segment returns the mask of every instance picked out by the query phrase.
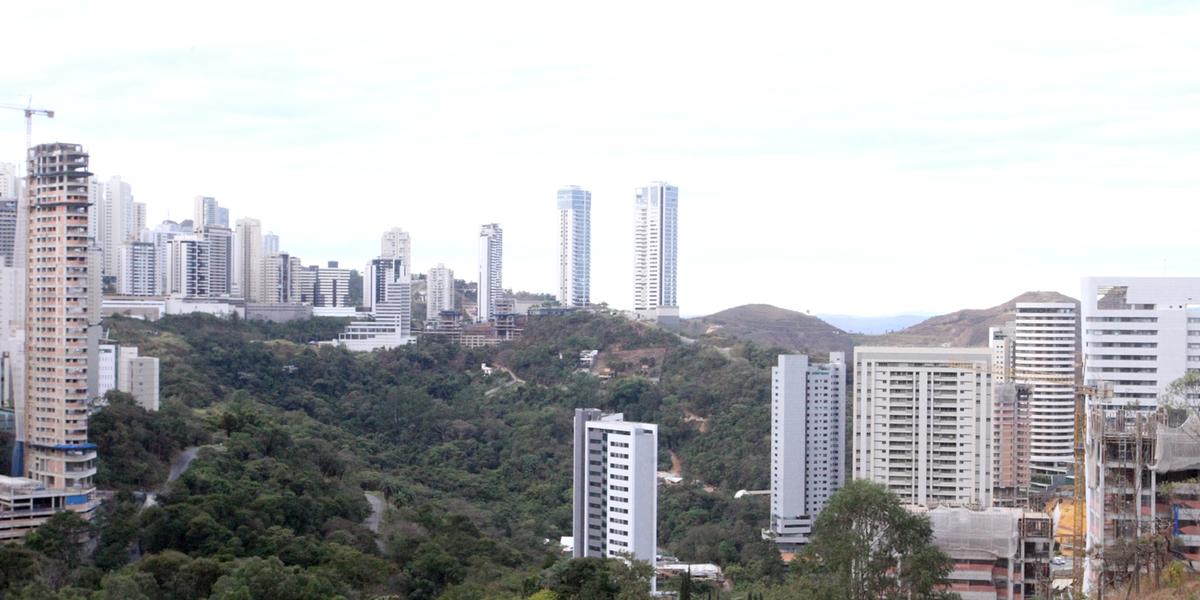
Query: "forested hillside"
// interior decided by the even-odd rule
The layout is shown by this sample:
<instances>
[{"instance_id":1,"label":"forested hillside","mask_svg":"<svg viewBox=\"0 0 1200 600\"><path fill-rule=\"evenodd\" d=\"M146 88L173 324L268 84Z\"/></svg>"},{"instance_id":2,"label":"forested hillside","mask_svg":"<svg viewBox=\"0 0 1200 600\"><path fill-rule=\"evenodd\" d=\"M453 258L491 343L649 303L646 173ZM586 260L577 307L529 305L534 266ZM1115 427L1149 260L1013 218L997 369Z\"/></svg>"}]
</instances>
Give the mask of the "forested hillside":
<instances>
[{"instance_id":1,"label":"forested hillside","mask_svg":"<svg viewBox=\"0 0 1200 600\"><path fill-rule=\"evenodd\" d=\"M571 428L574 407L597 407L660 424L660 469L679 468L685 483L662 487L659 500L660 546L686 560L718 562L738 583L778 581L785 570L772 546L759 538L768 510L762 498L732 500L736 489L764 489L768 484L769 368L776 353L747 344L723 349L683 342L671 333L613 317L582 315L533 319L522 340L496 348L468 350L431 341L388 352L356 354L307 342L331 337L342 323L320 319L283 326L223 320L196 315L150 323L120 318L108 322L110 337L162 359L162 412L147 414L120 394L92 420L92 436L101 448L100 487L118 491L90 528L65 516L22 546L0 547L0 593L10 597L104 598L329 598L520 598L544 588L568 597L588 577L601 577L617 588L639 589L639 574L615 565L586 570L561 558L556 540L571 533ZM664 348L664 360L648 376L625 372L606 380L575 369L579 350ZM170 463L187 447L199 447L197 458L175 482L164 485ZM73 544L76 534L91 529L93 544ZM506 367L484 376L481 363ZM150 502L140 500L145 491L159 492ZM372 500L384 508L372 518Z\"/></svg>"}]
</instances>

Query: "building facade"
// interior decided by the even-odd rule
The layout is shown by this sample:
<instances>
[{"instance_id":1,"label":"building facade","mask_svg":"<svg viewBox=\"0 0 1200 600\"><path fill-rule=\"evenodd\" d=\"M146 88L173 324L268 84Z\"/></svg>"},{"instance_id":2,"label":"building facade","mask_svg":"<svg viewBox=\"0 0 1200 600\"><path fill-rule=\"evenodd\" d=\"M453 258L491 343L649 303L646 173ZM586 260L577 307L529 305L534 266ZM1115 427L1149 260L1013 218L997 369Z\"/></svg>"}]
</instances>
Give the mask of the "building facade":
<instances>
[{"instance_id":1,"label":"building facade","mask_svg":"<svg viewBox=\"0 0 1200 600\"><path fill-rule=\"evenodd\" d=\"M402 279L411 279L409 272L402 259L396 258L377 258L368 263L364 280L364 303L371 312L376 312L376 306L387 299L387 284Z\"/></svg>"},{"instance_id":2,"label":"building facade","mask_svg":"<svg viewBox=\"0 0 1200 600\"><path fill-rule=\"evenodd\" d=\"M154 296L162 293L159 285L158 260L156 254L156 245L151 242L134 241L123 245L118 249L119 269L120 274L117 285L118 292L124 295L139 296Z\"/></svg>"},{"instance_id":3,"label":"building facade","mask_svg":"<svg viewBox=\"0 0 1200 600\"><path fill-rule=\"evenodd\" d=\"M190 234L186 235L178 235L170 239L167 245L168 255L166 274L167 286L165 293L190 297L205 297L210 295L209 274L209 245L201 236Z\"/></svg>"},{"instance_id":4,"label":"building facade","mask_svg":"<svg viewBox=\"0 0 1200 600\"><path fill-rule=\"evenodd\" d=\"M502 260L503 238L502 230L497 223L483 225L480 230L478 246L479 266L477 294L477 311L476 322L485 323L495 318L497 311L497 306L503 294L502 281Z\"/></svg>"},{"instance_id":5,"label":"building facade","mask_svg":"<svg viewBox=\"0 0 1200 600\"><path fill-rule=\"evenodd\" d=\"M441 263L430 269L427 279L427 302L426 319L435 319L441 312L454 311L456 306L455 299L455 283L453 270L446 267Z\"/></svg>"},{"instance_id":6,"label":"building facade","mask_svg":"<svg viewBox=\"0 0 1200 600\"><path fill-rule=\"evenodd\" d=\"M97 459L95 445L88 441L88 388L90 312L99 308L90 304L96 290L91 289L99 265L91 264L88 227L88 154L77 144L54 143L35 146L29 152L28 218L26 238L28 266L25 319L25 395L18 419L14 468L24 479L48 491L40 505L51 510L74 510L89 519L97 503L93 481Z\"/></svg>"},{"instance_id":7,"label":"building facade","mask_svg":"<svg viewBox=\"0 0 1200 600\"><path fill-rule=\"evenodd\" d=\"M854 478L877 482L897 494L903 503L927 506L969 506L985 508L992 505L993 467L993 386L990 348L909 348L864 346L855 348L853 419Z\"/></svg>"},{"instance_id":8,"label":"building facade","mask_svg":"<svg viewBox=\"0 0 1200 600\"><path fill-rule=\"evenodd\" d=\"M0 196L0 267L15 266L15 249L18 226L18 203L15 198L9 199Z\"/></svg>"},{"instance_id":9,"label":"building facade","mask_svg":"<svg viewBox=\"0 0 1200 600\"><path fill-rule=\"evenodd\" d=\"M558 300L562 305L581 307L590 305L590 225L591 193L577 186L568 186L558 190L557 197L560 231L559 289Z\"/></svg>"},{"instance_id":10,"label":"building facade","mask_svg":"<svg viewBox=\"0 0 1200 600\"><path fill-rule=\"evenodd\" d=\"M233 284L234 294L243 298L248 302L262 302L263 239L261 222L256 218L237 219L234 239L233 258Z\"/></svg>"},{"instance_id":11,"label":"building facade","mask_svg":"<svg viewBox=\"0 0 1200 600\"><path fill-rule=\"evenodd\" d=\"M576 409L574 420L573 528L574 536L573 556L609 558L630 555L633 559L655 564L657 544L657 425L624 421L621 414L605 415L596 409Z\"/></svg>"},{"instance_id":12,"label":"building facade","mask_svg":"<svg viewBox=\"0 0 1200 600\"><path fill-rule=\"evenodd\" d=\"M406 269L411 273L412 265L412 259L411 238L410 234L397 227L384 232L381 238L381 247L380 258L389 259L398 259L402 261Z\"/></svg>"},{"instance_id":13,"label":"building facade","mask_svg":"<svg viewBox=\"0 0 1200 600\"><path fill-rule=\"evenodd\" d=\"M232 295L233 287L233 233L227 226L211 225L203 228L203 238L208 247L209 283L209 294L216 297L227 297Z\"/></svg>"},{"instance_id":14,"label":"building facade","mask_svg":"<svg viewBox=\"0 0 1200 600\"><path fill-rule=\"evenodd\" d=\"M1106 409L1126 408L1152 410L1158 406L1159 397L1167 391L1170 384L1191 370L1200 369L1200 301L1200 278L1100 277L1082 279L1082 311L1084 384L1094 387L1105 381L1111 385L1111 395L1101 402Z\"/></svg>"},{"instance_id":15,"label":"building facade","mask_svg":"<svg viewBox=\"0 0 1200 600\"><path fill-rule=\"evenodd\" d=\"M635 204L634 253L634 311L645 318L678 319L677 278L678 223L678 189L663 182L654 182L637 190Z\"/></svg>"},{"instance_id":16,"label":"building facade","mask_svg":"<svg viewBox=\"0 0 1200 600\"><path fill-rule=\"evenodd\" d=\"M844 485L845 459L846 369L844 353L831 351L829 364L812 364L805 355L779 355L777 366L772 368L771 489L771 515L770 530L777 545L784 551L793 551L808 543L814 521L833 493Z\"/></svg>"},{"instance_id":17,"label":"building facade","mask_svg":"<svg viewBox=\"0 0 1200 600\"><path fill-rule=\"evenodd\" d=\"M104 184L101 205L92 209L97 211L97 222L98 230L94 236L103 254L102 274L106 277L120 278L119 248L135 237L133 197L130 185L118 176L113 176Z\"/></svg>"}]
</instances>

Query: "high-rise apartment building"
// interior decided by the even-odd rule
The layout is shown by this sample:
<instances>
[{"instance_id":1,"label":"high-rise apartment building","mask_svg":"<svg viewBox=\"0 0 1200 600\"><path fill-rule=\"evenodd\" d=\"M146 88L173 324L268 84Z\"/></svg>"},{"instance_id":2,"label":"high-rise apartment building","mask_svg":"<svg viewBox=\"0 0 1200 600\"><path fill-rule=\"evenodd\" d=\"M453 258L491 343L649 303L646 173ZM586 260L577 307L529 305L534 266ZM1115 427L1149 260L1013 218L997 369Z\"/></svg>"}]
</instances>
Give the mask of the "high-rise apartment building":
<instances>
[{"instance_id":1,"label":"high-rise apartment building","mask_svg":"<svg viewBox=\"0 0 1200 600\"><path fill-rule=\"evenodd\" d=\"M487 322L495 318L497 311L497 307L503 295L502 280L502 257L503 237L502 230L498 224L493 223L481 226L479 238L479 272L477 294L477 322Z\"/></svg>"},{"instance_id":2,"label":"high-rise apartment building","mask_svg":"<svg viewBox=\"0 0 1200 600\"><path fill-rule=\"evenodd\" d=\"M129 231L130 235L130 239L137 239L143 231L147 229L147 207L146 203L140 202L132 202L132 225Z\"/></svg>"},{"instance_id":3,"label":"high-rise apartment building","mask_svg":"<svg viewBox=\"0 0 1200 600\"><path fill-rule=\"evenodd\" d=\"M1050 484L1052 477L1069 473L1074 461L1074 419L1077 378L1077 345L1078 309L1073 302L1022 302L1015 305L1015 320L1003 327L990 329L990 344L993 354L993 373L998 381L1028 387L1029 449L1036 484L1041 488Z\"/></svg>"},{"instance_id":4,"label":"high-rise apartment building","mask_svg":"<svg viewBox=\"0 0 1200 600\"><path fill-rule=\"evenodd\" d=\"M293 273L301 267L299 257L293 257L286 253L279 253L265 257L262 261L262 288L259 295L261 302L283 304L300 303L294 294Z\"/></svg>"},{"instance_id":5,"label":"high-rise apartment building","mask_svg":"<svg viewBox=\"0 0 1200 600\"><path fill-rule=\"evenodd\" d=\"M202 196L195 196L193 204L193 215L192 224L194 232L202 232L206 226L220 226L220 208L215 198Z\"/></svg>"},{"instance_id":6,"label":"high-rise apartment building","mask_svg":"<svg viewBox=\"0 0 1200 600\"><path fill-rule=\"evenodd\" d=\"M855 347L853 418L854 478L875 481L897 494L904 503L928 506L943 505L989 507L992 503L993 472L993 380L991 372L992 351L987 348L903 348Z\"/></svg>"},{"instance_id":7,"label":"high-rise apartment building","mask_svg":"<svg viewBox=\"0 0 1200 600\"><path fill-rule=\"evenodd\" d=\"M1030 408L1032 388L1026 385L997 381L994 388L993 431L993 449L994 453L993 474L993 504L998 506L1019 507L1027 506L1032 486L1032 472L1030 460Z\"/></svg>"},{"instance_id":8,"label":"high-rise apartment building","mask_svg":"<svg viewBox=\"0 0 1200 600\"><path fill-rule=\"evenodd\" d=\"M118 176L113 176L104 184L102 200L98 208L97 222L98 230L94 237L103 254L102 274L106 277L120 278L119 248L134 238L135 232L133 196L130 185Z\"/></svg>"},{"instance_id":9,"label":"high-rise apartment building","mask_svg":"<svg viewBox=\"0 0 1200 600\"><path fill-rule=\"evenodd\" d=\"M89 315L99 307L92 306L94 274L88 270L100 267L90 264L88 221L88 154L77 144L52 143L39 145L29 150L28 218L26 239L28 264L25 321L25 395L18 419L14 470L47 490L39 504L53 510L73 510L89 518L97 504L93 481L97 461L95 445L88 441ZM15 491L6 489L6 499Z\"/></svg>"},{"instance_id":10,"label":"high-rise apartment building","mask_svg":"<svg viewBox=\"0 0 1200 600\"><path fill-rule=\"evenodd\" d=\"M431 268L427 276L426 289L427 304L426 319L435 319L440 312L455 310L455 287L453 270L446 267L441 262L435 267Z\"/></svg>"},{"instance_id":11,"label":"high-rise apartment building","mask_svg":"<svg viewBox=\"0 0 1200 600\"><path fill-rule=\"evenodd\" d=\"M384 232L381 238L381 247L380 258L391 259L400 259L406 268L411 274L412 264L411 238L409 233L404 231L400 228L396 227Z\"/></svg>"},{"instance_id":12,"label":"high-rise apartment building","mask_svg":"<svg viewBox=\"0 0 1200 600\"><path fill-rule=\"evenodd\" d=\"M350 301L350 281L351 269L339 267L338 261L328 261L327 266L319 269L317 275L318 294L316 300L313 304L314 307L354 307Z\"/></svg>"},{"instance_id":13,"label":"high-rise apartment building","mask_svg":"<svg viewBox=\"0 0 1200 600\"><path fill-rule=\"evenodd\" d=\"M0 198L0 267L14 266L15 254L15 248L18 226L18 203L16 199L8 199Z\"/></svg>"},{"instance_id":14,"label":"high-rise apartment building","mask_svg":"<svg viewBox=\"0 0 1200 600\"><path fill-rule=\"evenodd\" d=\"M262 250L263 257L268 257L280 253L280 239L278 235L272 232L269 232L263 235Z\"/></svg>"},{"instance_id":15,"label":"high-rise apartment building","mask_svg":"<svg viewBox=\"0 0 1200 600\"><path fill-rule=\"evenodd\" d=\"M576 409L574 420L573 497L573 556L608 558L626 556L655 565L657 541L657 425L624 421L622 414L603 415L598 409Z\"/></svg>"},{"instance_id":16,"label":"high-rise apartment building","mask_svg":"<svg viewBox=\"0 0 1200 600\"><path fill-rule=\"evenodd\" d=\"M1152 410L1158 406L1159 397L1167 391L1170 384L1190 371L1200 370L1200 278L1104 277L1082 279L1082 311L1084 384L1097 387L1104 381L1111 387L1111 396L1096 400L1100 407Z\"/></svg>"},{"instance_id":17,"label":"high-rise apartment building","mask_svg":"<svg viewBox=\"0 0 1200 600\"><path fill-rule=\"evenodd\" d=\"M168 242L168 259L166 268L167 294L180 295L191 297L205 297L210 295L211 291L209 280L209 245L202 236L191 234L186 235L177 235Z\"/></svg>"},{"instance_id":18,"label":"high-rise apartment building","mask_svg":"<svg viewBox=\"0 0 1200 600\"><path fill-rule=\"evenodd\" d=\"M654 182L637 190L635 203L634 254L634 309L641 317L648 318L673 320L678 318L677 284L678 212L678 189L663 182Z\"/></svg>"},{"instance_id":19,"label":"high-rise apartment building","mask_svg":"<svg viewBox=\"0 0 1200 600\"><path fill-rule=\"evenodd\" d=\"M814 521L833 494L845 484L846 369L844 353L831 351L828 364L812 364L805 355L779 355L777 366L772 368L771 487L771 514L770 529L781 550L794 551L801 545L808 543Z\"/></svg>"},{"instance_id":20,"label":"high-rise apartment building","mask_svg":"<svg viewBox=\"0 0 1200 600\"><path fill-rule=\"evenodd\" d=\"M156 254L156 245L152 242L135 241L122 245L117 252L120 264L117 289L122 295L149 296L159 295L161 278L158 269L158 258Z\"/></svg>"},{"instance_id":21,"label":"high-rise apartment building","mask_svg":"<svg viewBox=\"0 0 1200 600\"><path fill-rule=\"evenodd\" d=\"M202 234L204 241L208 246L209 268L209 295L217 297L231 295L232 291L233 265L233 233L228 227L211 225L204 228Z\"/></svg>"},{"instance_id":22,"label":"high-rise apartment building","mask_svg":"<svg viewBox=\"0 0 1200 600\"><path fill-rule=\"evenodd\" d=\"M364 282L364 301L366 306L372 313L376 312L376 306L387 300L388 284L392 282L411 279L407 267L403 264L403 260L399 258L378 258L372 260L366 267Z\"/></svg>"},{"instance_id":23,"label":"high-rise apartment building","mask_svg":"<svg viewBox=\"0 0 1200 600\"><path fill-rule=\"evenodd\" d=\"M19 189L19 176L17 170L17 165L13 163L0 162L0 198L17 198Z\"/></svg>"},{"instance_id":24,"label":"high-rise apartment building","mask_svg":"<svg viewBox=\"0 0 1200 600\"><path fill-rule=\"evenodd\" d=\"M233 256L234 260L234 282L235 295L239 295L249 302L261 302L263 254L263 240L261 223L258 219L243 218L237 220L236 225Z\"/></svg>"},{"instance_id":25,"label":"high-rise apartment building","mask_svg":"<svg viewBox=\"0 0 1200 600\"><path fill-rule=\"evenodd\" d=\"M558 190L557 197L560 231L559 293L558 300L563 306L586 307L590 302L590 221L591 193L576 186L568 186Z\"/></svg>"}]
</instances>

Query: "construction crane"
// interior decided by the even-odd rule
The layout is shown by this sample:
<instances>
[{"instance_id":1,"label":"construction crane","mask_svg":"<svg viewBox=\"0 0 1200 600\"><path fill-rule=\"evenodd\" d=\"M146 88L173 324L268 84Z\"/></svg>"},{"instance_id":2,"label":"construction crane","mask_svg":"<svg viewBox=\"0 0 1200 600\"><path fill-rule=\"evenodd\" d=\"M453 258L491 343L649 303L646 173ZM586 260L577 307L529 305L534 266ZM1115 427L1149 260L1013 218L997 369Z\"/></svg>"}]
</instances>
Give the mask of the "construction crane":
<instances>
[{"instance_id":1,"label":"construction crane","mask_svg":"<svg viewBox=\"0 0 1200 600\"><path fill-rule=\"evenodd\" d=\"M33 117L36 115L44 116L48 118L54 118L55 114L53 110L32 107L30 99L30 104L25 106L4 104L0 104L0 108L23 111L26 119L26 152L32 147L32 127Z\"/></svg>"}]
</instances>

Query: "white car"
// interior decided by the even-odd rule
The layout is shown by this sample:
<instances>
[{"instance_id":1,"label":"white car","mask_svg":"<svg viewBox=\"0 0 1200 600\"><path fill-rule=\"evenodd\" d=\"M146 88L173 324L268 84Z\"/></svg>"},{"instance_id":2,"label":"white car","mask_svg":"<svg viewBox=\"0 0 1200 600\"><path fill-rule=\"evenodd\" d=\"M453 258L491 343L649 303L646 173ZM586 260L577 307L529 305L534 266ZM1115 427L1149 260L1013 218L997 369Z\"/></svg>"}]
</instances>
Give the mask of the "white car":
<instances>
[{"instance_id":1,"label":"white car","mask_svg":"<svg viewBox=\"0 0 1200 600\"><path fill-rule=\"evenodd\" d=\"M1061 556L1055 556L1052 560L1053 565L1065 565L1066 561L1065 557Z\"/></svg>"}]
</instances>

